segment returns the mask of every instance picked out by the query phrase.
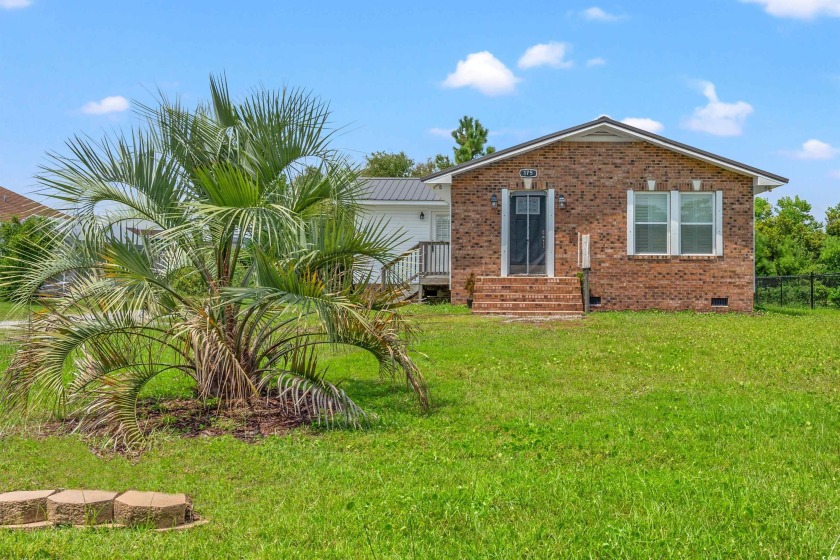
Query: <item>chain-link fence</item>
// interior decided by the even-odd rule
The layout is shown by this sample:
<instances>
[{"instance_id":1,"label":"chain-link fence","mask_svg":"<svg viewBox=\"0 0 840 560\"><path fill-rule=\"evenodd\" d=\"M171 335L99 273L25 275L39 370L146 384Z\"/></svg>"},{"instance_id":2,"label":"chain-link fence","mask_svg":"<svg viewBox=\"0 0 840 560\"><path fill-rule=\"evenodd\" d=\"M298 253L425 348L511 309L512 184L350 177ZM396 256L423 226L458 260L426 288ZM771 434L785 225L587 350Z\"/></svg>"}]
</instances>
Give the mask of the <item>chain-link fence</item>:
<instances>
[{"instance_id":1,"label":"chain-link fence","mask_svg":"<svg viewBox=\"0 0 840 560\"><path fill-rule=\"evenodd\" d=\"M755 305L768 305L792 307L835 307L840 308L840 272L830 274L816 274L793 276L780 276L756 277Z\"/></svg>"}]
</instances>

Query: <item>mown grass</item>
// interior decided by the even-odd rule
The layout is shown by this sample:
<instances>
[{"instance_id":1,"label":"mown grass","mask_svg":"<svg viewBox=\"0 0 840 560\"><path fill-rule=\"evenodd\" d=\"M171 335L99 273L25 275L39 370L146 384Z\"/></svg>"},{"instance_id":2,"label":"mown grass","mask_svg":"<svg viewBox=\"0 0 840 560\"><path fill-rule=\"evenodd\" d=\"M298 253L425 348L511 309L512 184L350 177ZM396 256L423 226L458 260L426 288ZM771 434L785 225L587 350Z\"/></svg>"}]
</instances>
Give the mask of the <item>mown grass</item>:
<instances>
[{"instance_id":1,"label":"mown grass","mask_svg":"<svg viewBox=\"0 0 840 560\"><path fill-rule=\"evenodd\" d=\"M14 321L26 319L29 313L30 308L26 306L22 306L6 301L0 300L0 321ZM37 307L33 307L30 309L38 309Z\"/></svg>"},{"instance_id":2,"label":"mown grass","mask_svg":"<svg viewBox=\"0 0 840 560\"><path fill-rule=\"evenodd\" d=\"M429 415L420 415L406 390L379 382L373 362L357 352L333 357L329 375L379 419L368 431L301 431L248 444L229 437L198 439L162 438L136 461L119 456L100 458L75 437L4 437L0 454L0 489L76 486L187 492L210 524L185 532L159 533L143 530L53 530L31 533L0 532L0 558L628 558L674 557L809 558L828 556L840 532L840 357L836 344L840 313L732 315L602 313L577 321L521 323L469 316L462 308L412 308L421 331L414 353L430 384L434 407Z\"/></svg>"}]
</instances>

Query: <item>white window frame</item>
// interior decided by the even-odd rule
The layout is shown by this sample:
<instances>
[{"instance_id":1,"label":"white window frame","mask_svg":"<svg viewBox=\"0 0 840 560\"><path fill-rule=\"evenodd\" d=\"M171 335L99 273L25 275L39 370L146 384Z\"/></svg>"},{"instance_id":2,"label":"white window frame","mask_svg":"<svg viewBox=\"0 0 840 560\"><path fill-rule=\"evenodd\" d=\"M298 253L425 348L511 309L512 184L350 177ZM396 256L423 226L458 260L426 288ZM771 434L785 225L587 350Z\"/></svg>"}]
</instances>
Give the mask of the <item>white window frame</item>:
<instances>
[{"instance_id":1,"label":"white window frame","mask_svg":"<svg viewBox=\"0 0 840 560\"><path fill-rule=\"evenodd\" d=\"M681 203L679 191L635 191L631 189L627 191L627 256L637 255L642 256L679 256L681 248L680 232L681 228ZM664 194L668 195L667 246L667 253L637 253L635 246L635 197L649 194ZM712 254L692 254L688 256L724 256L723 223L723 191L705 191L703 192L688 192L684 194L703 194L707 192L714 195L713 233L714 231L713 250ZM649 222L660 224L662 222Z\"/></svg>"},{"instance_id":2,"label":"white window frame","mask_svg":"<svg viewBox=\"0 0 840 560\"><path fill-rule=\"evenodd\" d=\"M717 243L716 234L717 229L716 208L716 192L694 192L678 193L676 208L679 213L677 223L677 239L678 243L675 254L683 254L693 256L713 256L717 254L716 247ZM711 226L711 252L707 253L683 253L681 244L682 236L682 226L688 225ZM682 222L682 210L683 196L692 197L706 196L712 199L712 218L711 222Z\"/></svg>"},{"instance_id":3,"label":"white window frame","mask_svg":"<svg viewBox=\"0 0 840 560\"><path fill-rule=\"evenodd\" d=\"M449 212L437 211L430 212L431 216L430 223L430 239L433 241L442 241L451 242L451 217ZM438 218L445 218L449 219L449 239L443 240L438 238L437 231L437 222Z\"/></svg>"},{"instance_id":4,"label":"white window frame","mask_svg":"<svg viewBox=\"0 0 840 560\"><path fill-rule=\"evenodd\" d=\"M637 225L665 225L666 229L666 245L665 252L660 253L638 252L632 254L647 256L666 256L671 254L671 214L670 193L661 191L640 191L634 193L633 200L633 225L632 229L633 237L633 246L635 252L635 231ZM666 202L666 208L667 216L664 222L638 222L635 218L635 211L636 197L645 196L650 196L652 195L665 196Z\"/></svg>"}]
</instances>

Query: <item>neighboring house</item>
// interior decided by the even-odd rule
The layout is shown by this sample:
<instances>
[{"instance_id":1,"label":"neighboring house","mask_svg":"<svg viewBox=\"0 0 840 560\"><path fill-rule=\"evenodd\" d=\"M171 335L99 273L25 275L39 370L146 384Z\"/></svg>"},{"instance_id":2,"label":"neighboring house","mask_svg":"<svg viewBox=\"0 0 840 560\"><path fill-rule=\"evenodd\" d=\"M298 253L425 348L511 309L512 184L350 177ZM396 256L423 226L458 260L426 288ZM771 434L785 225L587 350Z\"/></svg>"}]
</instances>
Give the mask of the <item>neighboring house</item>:
<instances>
[{"instance_id":1,"label":"neighboring house","mask_svg":"<svg viewBox=\"0 0 840 560\"><path fill-rule=\"evenodd\" d=\"M754 264L754 231L753 196L789 182L786 178L602 117L597 120L527 142L430 175L422 180L444 200L451 201L451 281L453 303L463 303L467 297L465 282L471 272L477 276L473 310L490 313L579 313L583 308L578 274L589 257L590 302L608 310L667 309L708 311L714 309L753 310ZM525 180L520 174L537 176Z\"/></svg>"},{"instance_id":2,"label":"neighboring house","mask_svg":"<svg viewBox=\"0 0 840 560\"><path fill-rule=\"evenodd\" d=\"M61 218L66 216L63 213L48 207L24 196L2 187L0 187L0 221L9 221L11 218L16 217L23 220L32 216L37 216L55 218Z\"/></svg>"},{"instance_id":3,"label":"neighboring house","mask_svg":"<svg viewBox=\"0 0 840 560\"><path fill-rule=\"evenodd\" d=\"M392 281L406 282L414 286L417 291L428 293L449 286L449 259L450 213L449 204L439 196L437 189L431 189L418 178L374 178L363 178L363 196L359 202L362 208L362 219L369 222L384 224L386 232L400 235L401 242L395 249L399 256L388 270ZM376 279L381 279L382 269L373 272Z\"/></svg>"}]
</instances>

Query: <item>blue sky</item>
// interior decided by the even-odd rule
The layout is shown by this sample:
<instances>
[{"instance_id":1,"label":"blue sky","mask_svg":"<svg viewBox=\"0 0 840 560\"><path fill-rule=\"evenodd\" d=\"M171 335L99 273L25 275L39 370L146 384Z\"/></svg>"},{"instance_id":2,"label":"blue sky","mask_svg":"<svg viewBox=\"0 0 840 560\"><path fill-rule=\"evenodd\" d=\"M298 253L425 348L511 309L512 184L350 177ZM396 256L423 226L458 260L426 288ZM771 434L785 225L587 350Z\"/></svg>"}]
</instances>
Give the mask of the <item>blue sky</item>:
<instances>
[{"instance_id":1,"label":"blue sky","mask_svg":"<svg viewBox=\"0 0 840 560\"><path fill-rule=\"evenodd\" d=\"M76 133L94 134L136 123L126 100L151 101L156 87L190 101L206 97L208 74L226 71L233 90L244 94L251 86L304 86L331 102L335 123L348 126L336 144L361 161L365 153L378 150L402 151L419 160L451 149L446 133L465 114L477 117L491 130L491 141L498 149L605 115L618 119L632 118L668 137L789 177L791 185L778 189L771 197L797 194L812 202L820 220L826 207L840 200L840 0L737 0L597 2L380 2L184 1L0 0L0 185L28 194L37 189L33 177L47 150L62 150L63 140Z\"/></svg>"}]
</instances>

